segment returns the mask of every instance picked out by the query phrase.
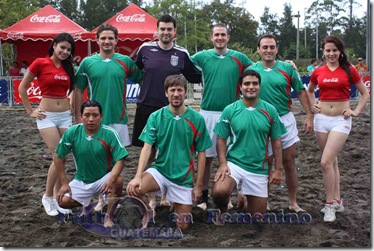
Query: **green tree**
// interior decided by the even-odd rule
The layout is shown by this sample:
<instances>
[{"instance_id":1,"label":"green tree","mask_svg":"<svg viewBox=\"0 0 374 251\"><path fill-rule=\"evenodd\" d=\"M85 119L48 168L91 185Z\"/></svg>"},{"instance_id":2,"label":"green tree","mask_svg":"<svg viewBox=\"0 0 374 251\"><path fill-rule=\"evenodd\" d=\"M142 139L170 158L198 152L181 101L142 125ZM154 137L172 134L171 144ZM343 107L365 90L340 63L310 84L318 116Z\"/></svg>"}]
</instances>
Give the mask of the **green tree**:
<instances>
[{"instance_id":1,"label":"green tree","mask_svg":"<svg viewBox=\"0 0 374 251\"><path fill-rule=\"evenodd\" d=\"M278 37L279 57L282 58L288 59L292 59L296 58L296 29L293 23L292 10L292 8L290 4L285 3L284 5L284 9L283 16L280 20L280 23L279 28L280 34Z\"/></svg>"},{"instance_id":2,"label":"green tree","mask_svg":"<svg viewBox=\"0 0 374 251\"><path fill-rule=\"evenodd\" d=\"M263 15L260 18L261 24L259 28L259 35L268 34L272 34L276 36L278 36L280 35L279 26L279 19L277 15L278 14L271 14L269 11L269 7L266 7L265 6Z\"/></svg>"}]
</instances>

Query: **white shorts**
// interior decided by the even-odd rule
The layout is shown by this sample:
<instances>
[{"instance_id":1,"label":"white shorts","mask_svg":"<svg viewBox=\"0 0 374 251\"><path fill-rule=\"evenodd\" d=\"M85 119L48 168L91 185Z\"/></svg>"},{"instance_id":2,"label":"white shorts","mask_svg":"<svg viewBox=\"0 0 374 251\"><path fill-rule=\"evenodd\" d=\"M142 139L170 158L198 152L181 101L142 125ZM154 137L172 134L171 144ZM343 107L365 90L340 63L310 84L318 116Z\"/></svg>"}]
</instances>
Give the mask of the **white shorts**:
<instances>
[{"instance_id":1,"label":"white shorts","mask_svg":"<svg viewBox=\"0 0 374 251\"><path fill-rule=\"evenodd\" d=\"M206 126L213 144L212 145L211 147L205 150L206 156L207 157L217 157L217 152L216 148L217 136L213 131L214 128L222 113L221 111L212 111L200 110L200 112L199 112L204 118Z\"/></svg>"},{"instance_id":2,"label":"white shorts","mask_svg":"<svg viewBox=\"0 0 374 251\"><path fill-rule=\"evenodd\" d=\"M285 149L291 146L300 141L298 134L297 123L295 118L292 112L290 112L280 117L281 123L282 121L287 130L287 132L281 136L281 139L282 149ZM271 140L269 140L268 148L269 156L273 155L272 148Z\"/></svg>"},{"instance_id":3,"label":"white shorts","mask_svg":"<svg viewBox=\"0 0 374 251\"><path fill-rule=\"evenodd\" d=\"M72 115L70 110L63 112L43 112L46 116L46 118L42 119L36 119L37 127L39 129L43 129L51 127L64 128L68 128L72 126Z\"/></svg>"},{"instance_id":4,"label":"white shorts","mask_svg":"<svg viewBox=\"0 0 374 251\"><path fill-rule=\"evenodd\" d=\"M231 173L231 177L235 180L237 189L239 190L238 186L241 182L241 193L245 195L250 195L258 197L267 198L268 196L268 175L262 175L249 172L229 161L227 161L227 164L229 168Z\"/></svg>"},{"instance_id":5,"label":"white shorts","mask_svg":"<svg viewBox=\"0 0 374 251\"><path fill-rule=\"evenodd\" d=\"M116 130L123 142L124 146L128 146L132 144L131 143L129 136L128 125L122 124L110 124L107 126L109 126Z\"/></svg>"},{"instance_id":6,"label":"white shorts","mask_svg":"<svg viewBox=\"0 0 374 251\"><path fill-rule=\"evenodd\" d=\"M322 114L319 113L314 115L314 131L316 132L327 133L331 131L336 131L344 133L348 135L350 133L352 125L352 117L347 118L349 119L344 119L344 115L333 116L329 116Z\"/></svg>"},{"instance_id":7,"label":"white shorts","mask_svg":"<svg viewBox=\"0 0 374 251\"><path fill-rule=\"evenodd\" d=\"M80 203L83 207L87 207L90 203L92 199L95 194L99 194L101 193L101 189L110 176L111 172L109 172L100 179L92 183L87 184L82 181L76 180L72 180L69 184L72 194L72 199ZM69 196L68 192L67 194L66 192L65 196Z\"/></svg>"},{"instance_id":8,"label":"white shorts","mask_svg":"<svg viewBox=\"0 0 374 251\"><path fill-rule=\"evenodd\" d=\"M191 205L193 204L192 199L192 193L193 189L175 184L167 179L159 172L154 168L150 167L152 168L148 168L145 172L147 172L151 174L157 183L159 185L160 189L156 194L160 197L166 190L166 198L171 202L187 205Z\"/></svg>"}]
</instances>

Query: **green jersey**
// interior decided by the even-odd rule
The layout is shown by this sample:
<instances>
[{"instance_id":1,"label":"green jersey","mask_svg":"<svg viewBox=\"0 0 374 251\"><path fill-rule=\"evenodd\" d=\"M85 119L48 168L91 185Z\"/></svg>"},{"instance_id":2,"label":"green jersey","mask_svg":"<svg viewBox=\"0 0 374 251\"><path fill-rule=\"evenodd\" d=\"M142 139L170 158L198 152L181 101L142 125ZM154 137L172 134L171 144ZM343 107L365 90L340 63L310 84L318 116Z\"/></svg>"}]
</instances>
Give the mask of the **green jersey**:
<instances>
[{"instance_id":1,"label":"green jersey","mask_svg":"<svg viewBox=\"0 0 374 251\"><path fill-rule=\"evenodd\" d=\"M237 165L245 170L249 172L263 175L267 175L268 165L267 161L268 157L268 152L269 136L272 140L278 138L286 132L286 128L281 121L275 107L268 103L259 99L257 105L253 107L248 107L240 100L236 101L225 108L213 131L220 137L226 139L230 138L227 148L227 154L226 159Z\"/></svg>"},{"instance_id":2,"label":"green jersey","mask_svg":"<svg viewBox=\"0 0 374 251\"><path fill-rule=\"evenodd\" d=\"M225 55L218 55L213 48L209 50L204 50L195 54L191 58L192 62L195 64L196 68L202 72L203 80L203 88L204 90L201 105L201 109L211 111L222 111L228 105L239 99L240 86L239 79L242 74L244 69L253 64L253 63L245 54L229 49Z\"/></svg>"},{"instance_id":3,"label":"green jersey","mask_svg":"<svg viewBox=\"0 0 374 251\"><path fill-rule=\"evenodd\" d=\"M290 63L283 62L277 60L275 65L271 68L265 68L260 61L246 69L247 70L251 69L256 71L260 74L261 78L261 89L259 97L263 100L273 105L277 110L280 116L282 116L292 111L291 107L292 103L291 94L291 87L298 93L305 88L303 84L300 79L299 75Z\"/></svg>"},{"instance_id":4,"label":"green jersey","mask_svg":"<svg viewBox=\"0 0 374 251\"><path fill-rule=\"evenodd\" d=\"M194 158L196 152L201 152L212 146L212 143L203 118L198 112L188 107L184 114L180 116L175 115L170 111L169 106L166 106L151 114L144 129L139 138L141 140L151 145L155 144L157 154L155 162L151 166L157 169L164 177L176 184L188 187L193 187L194 173Z\"/></svg>"},{"instance_id":5,"label":"green jersey","mask_svg":"<svg viewBox=\"0 0 374 251\"><path fill-rule=\"evenodd\" d=\"M130 57L116 53L109 59L100 58L99 54L95 53L94 55L85 58L80 65L75 75L75 84L79 89L84 90L88 87L88 99L98 101L101 105L103 109L103 118L102 123L106 125L118 123L119 124L127 124L126 97L126 89L127 85L126 80L127 77L138 84L142 79L142 73Z\"/></svg>"},{"instance_id":6,"label":"green jersey","mask_svg":"<svg viewBox=\"0 0 374 251\"><path fill-rule=\"evenodd\" d=\"M74 163L76 168L76 173L74 179L89 183L95 182L111 171L116 162L128 155L128 153L123 144L116 130L108 126L101 125L97 133L93 136L88 136L85 131L83 124L78 124L71 127L65 132L58 145L55 151L60 159L67 156L68 153L72 151L74 159Z\"/></svg>"}]
</instances>

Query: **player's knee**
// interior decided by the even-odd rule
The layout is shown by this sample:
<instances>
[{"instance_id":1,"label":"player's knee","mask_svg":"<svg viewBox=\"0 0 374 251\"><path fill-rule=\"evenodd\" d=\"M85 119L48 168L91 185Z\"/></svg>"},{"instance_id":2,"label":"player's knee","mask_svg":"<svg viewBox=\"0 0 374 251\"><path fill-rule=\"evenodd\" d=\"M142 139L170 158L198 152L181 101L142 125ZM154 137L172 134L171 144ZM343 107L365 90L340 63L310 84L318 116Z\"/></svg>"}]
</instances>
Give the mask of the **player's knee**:
<instances>
[{"instance_id":1,"label":"player's knee","mask_svg":"<svg viewBox=\"0 0 374 251\"><path fill-rule=\"evenodd\" d=\"M229 199L230 193L227 191L223 189L220 189L215 187L215 189L213 189L212 197L213 201L218 208L222 208L227 207L227 204Z\"/></svg>"},{"instance_id":2,"label":"player's knee","mask_svg":"<svg viewBox=\"0 0 374 251\"><path fill-rule=\"evenodd\" d=\"M75 207L79 205L75 205L78 204L74 202L77 202L71 198L67 196L64 196L61 202L60 200L58 203L60 207L66 209L70 209Z\"/></svg>"},{"instance_id":3,"label":"player's knee","mask_svg":"<svg viewBox=\"0 0 374 251\"><path fill-rule=\"evenodd\" d=\"M187 230L190 226L190 224L186 223L178 223L177 221L176 226L178 227L182 230Z\"/></svg>"}]
</instances>

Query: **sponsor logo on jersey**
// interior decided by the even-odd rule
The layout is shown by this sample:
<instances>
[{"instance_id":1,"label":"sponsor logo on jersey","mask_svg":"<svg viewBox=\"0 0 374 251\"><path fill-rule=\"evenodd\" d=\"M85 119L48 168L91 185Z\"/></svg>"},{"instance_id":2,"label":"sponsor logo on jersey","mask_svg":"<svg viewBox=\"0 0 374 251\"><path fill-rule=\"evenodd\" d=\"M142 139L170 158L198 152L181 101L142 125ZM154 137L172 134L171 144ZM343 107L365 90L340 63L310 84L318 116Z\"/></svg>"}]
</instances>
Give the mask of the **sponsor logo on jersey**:
<instances>
[{"instance_id":1,"label":"sponsor logo on jersey","mask_svg":"<svg viewBox=\"0 0 374 251\"><path fill-rule=\"evenodd\" d=\"M323 83L328 83L332 82L333 83L337 83L339 79L337 78L330 78L332 79L325 78L324 80L323 78Z\"/></svg>"},{"instance_id":2,"label":"sponsor logo on jersey","mask_svg":"<svg viewBox=\"0 0 374 251\"><path fill-rule=\"evenodd\" d=\"M171 55L170 62L171 65L173 66L177 66L178 65L179 57L175 55Z\"/></svg>"},{"instance_id":3,"label":"sponsor logo on jersey","mask_svg":"<svg viewBox=\"0 0 374 251\"><path fill-rule=\"evenodd\" d=\"M56 75L54 77L55 80L68 80L67 76L61 75L62 76Z\"/></svg>"}]
</instances>

